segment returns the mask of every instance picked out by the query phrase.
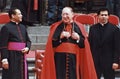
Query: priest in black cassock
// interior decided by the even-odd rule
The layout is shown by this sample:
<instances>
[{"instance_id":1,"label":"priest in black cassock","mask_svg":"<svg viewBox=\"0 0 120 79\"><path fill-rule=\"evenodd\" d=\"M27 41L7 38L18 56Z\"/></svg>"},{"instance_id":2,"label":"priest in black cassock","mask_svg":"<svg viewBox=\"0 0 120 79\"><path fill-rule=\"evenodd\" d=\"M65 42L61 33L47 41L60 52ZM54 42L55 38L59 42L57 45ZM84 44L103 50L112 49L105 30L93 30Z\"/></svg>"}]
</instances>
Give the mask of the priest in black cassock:
<instances>
[{"instance_id":1,"label":"priest in black cassock","mask_svg":"<svg viewBox=\"0 0 120 79\"><path fill-rule=\"evenodd\" d=\"M27 65L26 60L26 53L27 55L30 49L31 43L31 41L30 40L26 29L25 26L20 23L22 20L22 15L20 10L18 9L11 9L9 12L10 22L6 24L1 28L0 37L0 48L2 59L2 79L28 79Z\"/></svg>"}]
</instances>

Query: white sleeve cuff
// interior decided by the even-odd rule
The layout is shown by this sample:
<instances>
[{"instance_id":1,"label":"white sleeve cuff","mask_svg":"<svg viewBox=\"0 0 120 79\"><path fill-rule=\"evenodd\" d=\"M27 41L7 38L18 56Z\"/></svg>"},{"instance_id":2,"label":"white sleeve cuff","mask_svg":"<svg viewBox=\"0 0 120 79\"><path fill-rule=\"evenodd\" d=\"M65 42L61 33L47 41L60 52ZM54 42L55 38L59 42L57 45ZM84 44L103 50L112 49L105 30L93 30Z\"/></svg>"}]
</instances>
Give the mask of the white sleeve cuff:
<instances>
[{"instance_id":1,"label":"white sleeve cuff","mask_svg":"<svg viewBox=\"0 0 120 79\"><path fill-rule=\"evenodd\" d=\"M80 40L76 40L76 41L78 44Z\"/></svg>"}]
</instances>

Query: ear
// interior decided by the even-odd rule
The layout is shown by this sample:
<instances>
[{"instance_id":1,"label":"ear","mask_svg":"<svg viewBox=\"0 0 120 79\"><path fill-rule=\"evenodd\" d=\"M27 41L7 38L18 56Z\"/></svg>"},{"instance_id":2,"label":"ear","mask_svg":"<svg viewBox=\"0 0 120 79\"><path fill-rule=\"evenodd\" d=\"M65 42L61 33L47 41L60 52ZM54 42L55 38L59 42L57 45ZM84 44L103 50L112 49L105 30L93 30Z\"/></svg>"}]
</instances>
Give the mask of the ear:
<instances>
[{"instance_id":1,"label":"ear","mask_svg":"<svg viewBox=\"0 0 120 79\"><path fill-rule=\"evenodd\" d=\"M72 12L72 16L73 18L75 14Z\"/></svg>"}]
</instances>

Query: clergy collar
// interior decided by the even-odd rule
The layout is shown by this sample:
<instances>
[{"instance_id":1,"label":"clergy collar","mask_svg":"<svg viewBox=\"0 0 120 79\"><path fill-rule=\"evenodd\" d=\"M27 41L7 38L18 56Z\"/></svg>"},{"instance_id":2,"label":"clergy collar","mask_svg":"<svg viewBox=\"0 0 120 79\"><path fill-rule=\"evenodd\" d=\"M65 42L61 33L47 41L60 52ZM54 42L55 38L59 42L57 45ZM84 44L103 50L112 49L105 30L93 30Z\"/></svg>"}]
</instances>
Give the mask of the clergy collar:
<instances>
[{"instance_id":1,"label":"clergy collar","mask_svg":"<svg viewBox=\"0 0 120 79\"><path fill-rule=\"evenodd\" d=\"M68 25L71 24L71 25L75 22L65 23L63 22L64 25Z\"/></svg>"},{"instance_id":2,"label":"clergy collar","mask_svg":"<svg viewBox=\"0 0 120 79\"><path fill-rule=\"evenodd\" d=\"M11 20L11 22L15 23L16 25L20 24L18 22Z\"/></svg>"},{"instance_id":3,"label":"clergy collar","mask_svg":"<svg viewBox=\"0 0 120 79\"><path fill-rule=\"evenodd\" d=\"M102 23L99 24L102 26L104 26L108 24L108 22L104 24Z\"/></svg>"}]
</instances>

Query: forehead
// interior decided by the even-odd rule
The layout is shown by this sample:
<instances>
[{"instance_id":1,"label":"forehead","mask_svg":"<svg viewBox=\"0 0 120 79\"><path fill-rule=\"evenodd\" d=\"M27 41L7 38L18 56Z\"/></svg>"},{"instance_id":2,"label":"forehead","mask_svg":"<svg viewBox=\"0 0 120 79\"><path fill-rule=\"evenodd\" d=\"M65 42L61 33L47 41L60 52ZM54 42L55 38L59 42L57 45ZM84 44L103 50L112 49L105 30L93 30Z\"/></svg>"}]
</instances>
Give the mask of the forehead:
<instances>
[{"instance_id":1,"label":"forehead","mask_svg":"<svg viewBox=\"0 0 120 79\"><path fill-rule=\"evenodd\" d=\"M16 12L20 12L20 10L18 9L16 9Z\"/></svg>"},{"instance_id":2,"label":"forehead","mask_svg":"<svg viewBox=\"0 0 120 79\"><path fill-rule=\"evenodd\" d=\"M100 14L108 14L108 11L101 11Z\"/></svg>"},{"instance_id":3,"label":"forehead","mask_svg":"<svg viewBox=\"0 0 120 79\"><path fill-rule=\"evenodd\" d=\"M62 13L69 13L67 14L71 13L71 9L69 8L64 8L62 11Z\"/></svg>"},{"instance_id":4,"label":"forehead","mask_svg":"<svg viewBox=\"0 0 120 79\"><path fill-rule=\"evenodd\" d=\"M18 14L22 12L18 9L15 10L16 14Z\"/></svg>"}]
</instances>

